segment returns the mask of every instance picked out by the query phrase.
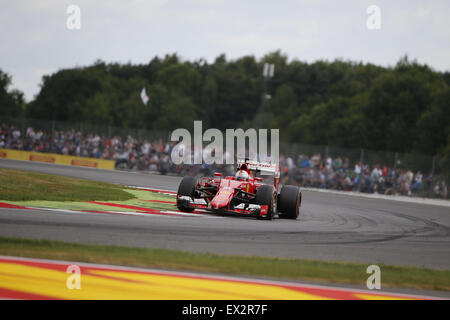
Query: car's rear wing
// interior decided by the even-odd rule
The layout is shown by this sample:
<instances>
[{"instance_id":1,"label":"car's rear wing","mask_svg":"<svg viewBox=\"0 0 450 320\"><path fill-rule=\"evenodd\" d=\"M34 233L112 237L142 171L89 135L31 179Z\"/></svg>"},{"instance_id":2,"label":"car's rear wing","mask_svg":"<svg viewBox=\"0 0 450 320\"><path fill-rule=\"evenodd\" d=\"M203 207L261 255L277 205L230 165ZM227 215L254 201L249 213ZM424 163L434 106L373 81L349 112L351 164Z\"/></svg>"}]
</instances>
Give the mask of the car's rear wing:
<instances>
[{"instance_id":1,"label":"car's rear wing","mask_svg":"<svg viewBox=\"0 0 450 320\"><path fill-rule=\"evenodd\" d=\"M238 160L237 163L239 168L244 162L247 166L249 170L254 171L261 172L262 175L274 175L275 177L279 177L280 175L280 171L279 164L265 163L246 160Z\"/></svg>"},{"instance_id":2,"label":"car's rear wing","mask_svg":"<svg viewBox=\"0 0 450 320\"><path fill-rule=\"evenodd\" d=\"M277 190L278 188L279 181L280 175L280 168L279 164L266 163L262 162L251 161L246 159L238 159L237 162L238 168L240 168L242 164L246 164L248 168L248 170L258 172L262 174L260 175L273 175L274 177L274 185Z\"/></svg>"}]
</instances>

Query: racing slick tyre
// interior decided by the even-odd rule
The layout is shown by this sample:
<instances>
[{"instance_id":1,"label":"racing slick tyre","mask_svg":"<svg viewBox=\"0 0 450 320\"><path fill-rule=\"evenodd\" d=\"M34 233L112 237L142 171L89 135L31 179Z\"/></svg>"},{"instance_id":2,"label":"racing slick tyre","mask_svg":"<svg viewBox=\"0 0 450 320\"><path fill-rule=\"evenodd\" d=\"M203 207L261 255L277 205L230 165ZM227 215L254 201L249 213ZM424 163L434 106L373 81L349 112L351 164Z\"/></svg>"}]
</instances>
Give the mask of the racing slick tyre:
<instances>
[{"instance_id":1,"label":"racing slick tyre","mask_svg":"<svg viewBox=\"0 0 450 320\"><path fill-rule=\"evenodd\" d=\"M182 178L182 180L178 188L177 197L177 208L182 211L187 212L191 212L195 209L194 208L187 206L184 202L179 200L179 196L190 197L193 201L194 199L195 188L197 183L197 179L193 177L189 176Z\"/></svg>"},{"instance_id":2,"label":"racing slick tyre","mask_svg":"<svg viewBox=\"0 0 450 320\"><path fill-rule=\"evenodd\" d=\"M297 219L299 213L301 202L302 195L300 189L296 186L286 185L281 188L278 200L279 201L278 206L279 217L287 219Z\"/></svg>"},{"instance_id":3,"label":"racing slick tyre","mask_svg":"<svg viewBox=\"0 0 450 320\"><path fill-rule=\"evenodd\" d=\"M262 185L257 189L256 196L256 204L261 205L267 205L268 207L267 213L266 216L258 216L258 219L271 220L273 219L274 214L276 211L277 202L277 198L276 197L277 193L274 187L269 185Z\"/></svg>"}]
</instances>

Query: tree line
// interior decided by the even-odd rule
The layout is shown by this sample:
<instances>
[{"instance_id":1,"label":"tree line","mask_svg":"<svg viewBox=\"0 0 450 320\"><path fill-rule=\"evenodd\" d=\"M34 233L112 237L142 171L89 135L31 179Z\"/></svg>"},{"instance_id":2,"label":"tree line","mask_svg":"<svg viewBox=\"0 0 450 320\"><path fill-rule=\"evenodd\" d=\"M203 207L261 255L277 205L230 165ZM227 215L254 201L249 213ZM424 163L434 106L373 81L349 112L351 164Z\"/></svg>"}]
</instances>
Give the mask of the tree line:
<instances>
[{"instance_id":1,"label":"tree line","mask_svg":"<svg viewBox=\"0 0 450 320\"><path fill-rule=\"evenodd\" d=\"M130 64L106 63L99 60L89 66L61 70L43 77L40 92L28 103L24 102L23 94L17 90L8 90L11 80L10 76L0 70L0 115L62 121L83 122L127 128L142 128L156 130L172 130L176 128L192 128L194 120L203 120L203 126L221 129L258 127L263 88L263 63L275 64L275 74L266 84L265 111L262 117L263 128L280 128L280 137L283 141L351 148L362 148L426 154L446 158L450 168L450 73L437 71L404 56L393 67L383 67L368 63L339 60L308 63L290 59L278 50L259 59L251 55L229 61L225 55L220 55L211 64L202 59L194 61L183 61L177 54L155 57L147 64ZM142 88L146 88L150 100L145 106L139 95Z\"/></svg>"}]
</instances>

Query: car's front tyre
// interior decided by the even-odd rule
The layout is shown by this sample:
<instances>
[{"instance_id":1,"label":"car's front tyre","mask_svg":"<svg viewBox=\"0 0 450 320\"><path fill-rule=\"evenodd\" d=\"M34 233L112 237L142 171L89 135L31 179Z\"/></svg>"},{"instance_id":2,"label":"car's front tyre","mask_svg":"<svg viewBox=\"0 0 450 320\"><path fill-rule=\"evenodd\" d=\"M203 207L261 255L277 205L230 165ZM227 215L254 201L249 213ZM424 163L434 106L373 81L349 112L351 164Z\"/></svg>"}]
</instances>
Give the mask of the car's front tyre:
<instances>
[{"instance_id":1,"label":"car's front tyre","mask_svg":"<svg viewBox=\"0 0 450 320\"><path fill-rule=\"evenodd\" d=\"M259 219L270 220L272 220L275 212L276 212L277 208L277 194L276 190L273 186L267 185L262 185L257 189L256 196L256 204L261 205L266 205L268 206L267 213L265 216L258 216Z\"/></svg>"},{"instance_id":2,"label":"car's front tyre","mask_svg":"<svg viewBox=\"0 0 450 320\"><path fill-rule=\"evenodd\" d=\"M195 188L197 184L197 179L193 177L189 176L187 176L182 179L178 188L177 197L177 208L182 211L187 212L191 212L195 209L186 205L186 202L181 200L180 197L190 197L194 202L194 198Z\"/></svg>"}]
</instances>

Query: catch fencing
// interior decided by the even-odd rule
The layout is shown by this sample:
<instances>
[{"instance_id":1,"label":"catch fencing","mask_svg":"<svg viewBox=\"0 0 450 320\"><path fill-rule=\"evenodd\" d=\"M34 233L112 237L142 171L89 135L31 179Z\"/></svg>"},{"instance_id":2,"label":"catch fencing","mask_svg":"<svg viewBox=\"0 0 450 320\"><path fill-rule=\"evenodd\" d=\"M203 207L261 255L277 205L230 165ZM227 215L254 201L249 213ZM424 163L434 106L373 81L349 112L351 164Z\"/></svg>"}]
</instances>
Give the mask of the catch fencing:
<instances>
[{"instance_id":1,"label":"catch fencing","mask_svg":"<svg viewBox=\"0 0 450 320\"><path fill-rule=\"evenodd\" d=\"M280 164L282 171L281 179L283 183L309 187L391 195L396 194L401 195L449 199L447 188L450 180L450 169L443 159L431 156L387 151L378 151L362 149L280 142ZM0 148L88 157L96 159L114 160L116 169L128 170L157 171L163 174L192 175L208 175L218 170L226 174L233 174L235 167L223 165L191 165L177 166L170 161L170 153L176 143L170 141L170 131L164 131L114 127L83 123L0 117L0 124L2 131L0 138Z\"/></svg>"}]
</instances>

